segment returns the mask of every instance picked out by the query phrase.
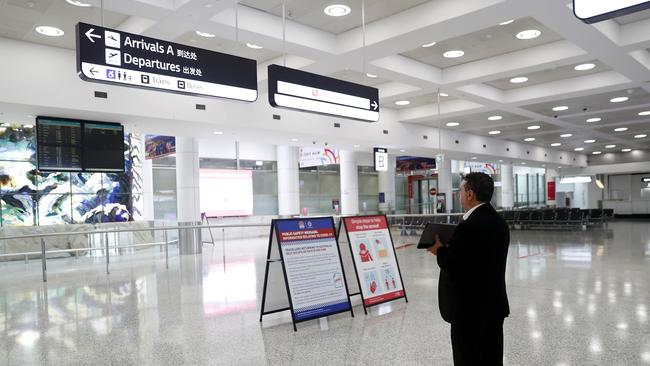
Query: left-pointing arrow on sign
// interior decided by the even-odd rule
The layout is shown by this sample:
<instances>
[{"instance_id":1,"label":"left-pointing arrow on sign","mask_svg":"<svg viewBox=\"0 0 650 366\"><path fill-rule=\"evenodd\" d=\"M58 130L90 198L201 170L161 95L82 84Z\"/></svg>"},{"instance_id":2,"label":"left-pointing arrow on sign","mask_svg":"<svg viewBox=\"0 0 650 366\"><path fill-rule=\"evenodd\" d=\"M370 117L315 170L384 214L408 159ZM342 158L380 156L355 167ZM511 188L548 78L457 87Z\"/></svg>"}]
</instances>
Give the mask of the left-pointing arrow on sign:
<instances>
[{"instance_id":1,"label":"left-pointing arrow on sign","mask_svg":"<svg viewBox=\"0 0 650 366\"><path fill-rule=\"evenodd\" d=\"M94 28L90 28L85 34L89 40L93 43L95 43L95 40L92 38L101 38L101 36L96 34L93 34Z\"/></svg>"},{"instance_id":2,"label":"left-pointing arrow on sign","mask_svg":"<svg viewBox=\"0 0 650 366\"><path fill-rule=\"evenodd\" d=\"M376 101L373 101L371 105L375 111L376 110L377 110L378 105Z\"/></svg>"},{"instance_id":3,"label":"left-pointing arrow on sign","mask_svg":"<svg viewBox=\"0 0 650 366\"><path fill-rule=\"evenodd\" d=\"M95 70L94 67L90 67L92 68L88 71L92 72L90 73L94 75L97 73L99 73L99 71Z\"/></svg>"}]
</instances>

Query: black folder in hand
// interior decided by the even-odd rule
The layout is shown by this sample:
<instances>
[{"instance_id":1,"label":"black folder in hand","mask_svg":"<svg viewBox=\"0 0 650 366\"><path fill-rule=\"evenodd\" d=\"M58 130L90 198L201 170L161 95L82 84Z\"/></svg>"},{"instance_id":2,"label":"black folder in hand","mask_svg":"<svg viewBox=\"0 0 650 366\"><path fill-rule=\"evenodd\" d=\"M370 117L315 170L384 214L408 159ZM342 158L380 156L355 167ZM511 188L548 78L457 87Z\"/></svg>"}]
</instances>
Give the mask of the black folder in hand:
<instances>
[{"instance_id":1,"label":"black folder in hand","mask_svg":"<svg viewBox=\"0 0 650 366\"><path fill-rule=\"evenodd\" d=\"M428 223L425 228L419 240L417 247L419 249L427 249L435 244L435 238L437 234L439 238L443 245L448 245L452 235L457 225L452 224L448 224Z\"/></svg>"}]
</instances>

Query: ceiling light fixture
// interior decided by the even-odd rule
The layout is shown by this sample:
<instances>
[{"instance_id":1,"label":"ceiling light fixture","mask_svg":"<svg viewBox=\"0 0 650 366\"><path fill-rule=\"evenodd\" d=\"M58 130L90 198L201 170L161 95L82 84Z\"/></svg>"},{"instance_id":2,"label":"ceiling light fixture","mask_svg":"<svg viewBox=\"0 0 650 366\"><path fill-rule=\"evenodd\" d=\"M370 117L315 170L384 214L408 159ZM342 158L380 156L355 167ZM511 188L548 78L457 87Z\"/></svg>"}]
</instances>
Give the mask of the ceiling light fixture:
<instances>
[{"instance_id":1,"label":"ceiling light fixture","mask_svg":"<svg viewBox=\"0 0 650 366\"><path fill-rule=\"evenodd\" d=\"M353 145L354 148L358 148L361 146L358 144Z\"/></svg>"},{"instance_id":2,"label":"ceiling light fixture","mask_svg":"<svg viewBox=\"0 0 650 366\"><path fill-rule=\"evenodd\" d=\"M449 51L446 51L443 55L443 57L448 58L456 58L461 57L464 55L464 51L460 50L453 50Z\"/></svg>"},{"instance_id":3,"label":"ceiling light fixture","mask_svg":"<svg viewBox=\"0 0 650 366\"><path fill-rule=\"evenodd\" d=\"M29 129L33 128L33 125L29 124L26 124L21 127Z\"/></svg>"},{"instance_id":4,"label":"ceiling light fixture","mask_svg":"<svg viewBox=\"0 0 650 366\"><path fill-rule=\"evenodd\" d=\"M620 151L624 152L629 152L632 150L629 148L625 148Z\"/></svg>"},{"instance_id":5,"label":"ceiling light fixture","mask_svg":"<svg viewBox=\"0 0 650 366\"><path fill-rule=\"evenodd\" d=\"M637 139L646 138L647 136L647 134L637 134L639 135L635 135L634 138Z\"/></svg>"},{"instance_id":6,"label":"ceiling light fixture","mask_svg":"<svg viewBox=\"0 0 650 366\"><path fill-rule=\"evenodd\" d=\"M643 112L639 112L638 115L641 116L646 116L650 115L650 111L641 111Z\"/></svg>"},{"instance_id":7,"label":"ceiling light fixture","mask_svg":"<svg viewBox=\"0 0 650 366\"><path fill-rule=\"evenodd\" d=\"M401 149L398 151L402 152L406 152L406 150L405 149Z\"/></svg>"},{"instance_id":8,"label":"ceiling light fixture","mask_svg":"<svg viewBox=\"0 0 650 366\"><path fill-rule=\"evenodd\" d=\"M606 145L605 148L609 149L614 148L617 146L615 145Z\"/></svg>"},{"instance_id":9,"label":"ceiling light fixture","mask_svg":"<svg viewBox=\"0 0 650 366\"><path fill-rule=\"evenodd\" d=\"M585 121L588 123L592 123L599 122L603 119L595 117L597 118L590 118Z\"/></svg>"},{"instance_id":10,"label":"ceiling light fixture","mask_svg":"<svg viewBox=\"0 0 650 366\"><path fill-rule=\"evenodd\" d=\"M529 137L530 138L525 138L524 141L529 142L535 141L535 138Z\"/></svg>"},{"instance_id":11,"label":"ceiling light fixture","mask_svg":"<svg viewBox=\"0 0 650 366\"><path fill-rule=\"evenodd\" d=\"M526 77L517 77L510 79L510 83L514 83L515 84L520 83L524 83L528 81L528 78Z\"/></svg>"},{"instance_id":12,"label":"ceiling light fixture","mask_svg":"<svg viewBox=\"0 0 650 366\"><path fill-rule=\"evenodd\" d=\"M626 127L622 127L618 128L615 128L614 131L617 132L623 132L628 130L628 128Z\"/></svg>"},{"instance_id":13,"label":"ceiling light fixture","mask_svg":"<svg viewBox=\"0 0 650 366\"><path fill-rule=\"evenodd\" d=\"M263 47L256 44L250 43L246 43L246 45L248 48L255 49L263 49Z\"/></svg>"},{"instance_id":14,"label":"ceiling light fixture","mask_svg":"<svg viewBox=\"0 0 650 366\"><path fill-rule=\"evenodd\" d=\"M552 148L553 147L557 147L562 145L563 144L559 143L555 142L557 143L551 143Z\"/></svg>"},{"instance_id":15,"label":"ceiling light fixture","mask_svg":"<svg viewBox=\"0 0 650 366\"><path fill-rule=\"evenodd\" d=\"M366 76L370 78L376 78L377 76L377 75L369 73L366 73Z\"/></svg>"},{"instance_id":16,"label":"ceiling light fixture","mask_svg":"<svg viewBox=\"0 0 650 366\"><path fill-rule=\"evenodd\" d=\"M82 7L89 7L92 5L90 4L84 3L80 1L72 0L66 0L66 2L72 5Z\"/></svg>"},{"instance_id":17,"label":"ceiling light fixture","mask_svg":"<svg viewBox=\"0 0 650 366\"><path fill-rule=\"evenodd\" d=\"M490 136L491 135L497 135L501 133L501 131L499 130L493 130L488 132Z\"/></svg>"},{"instance_id":18,"label":"ceiling light fixture","mask_svg":"<svg viewBox=\"0 0 650 366\"><path fill-rule=\"evenodd\" d=\"M533 126L528 126L527 129L530 130L536 130L541 128L541 126L537 125L531 125Z\"/></svg>"},{"instance_id":19,"label":"ceiling light fixture","mask_svg":"<svg viewBox=\"0 0 650 366\"><path fill-rule=\"evenodd\" d=\"M420 47L426 48L434 46L437 42L435 41L425 44L424 44Z\"/></svg>"},{"instance_id":20,"label":"ceiling light fixture","mask_svg":"<svg viewBox=\"0 0 650 366\"><path fill-rule=\"evenodd\" d=\"M450 122L446 123L446 126L450 127L454 127L459 126L459 123L457 122Z\"/></svg>"},{"instance_id":21,"label":"ceiling light fixture","mask_svg":"<svg viewBox=\"0 0 650 366\"><path fill-rule=\"evenodd\" d=\"M514 22L514 19L510 19L512 20L508 20L500 23L498 24L502 26L510 24Z\"/></svg>"},{"instance_id":22,"label":"ceiling light fixture","mask_svg":"<svg viewBox=\"0 0 650 366\"><path fill-rule=\"evenodd\" d=\"M216 35L206 32L204 32L197 30L196 29L195 33L200 36L202 37L209 38L214 38L215 36Z\"/></svg>"},{"instance_id":23,"label":"ceiling light fixture","mask_svg":"<svg viewBox=\"0 0 650 366\"><path fill-rule=\"evenodd\" d=\"M603 153L600 151L595 151L591 153L594 155L598 155Z\"/></svg>"},{"instance_id":24,"label":"ceiling light fixture","mask_svg":"<svg viewBox=\"0 0 650 366\"><path fill-rule=\"evenodd\" d=\"M442 97L448 97L449 95L447 93L441 92L438 94Z\"/></svg>"},{"instance_id":25,"label":"ceiling light fixture","mask_svg":"<svg viewBox=\"0 0 650 366\"><path fill-rule=\"evenodd\" d=\"M396 101L395 104L399 106L405 106L410 104L410 101L406 100L398 100L400 101Z\"/></svg>"},{"instance_id":26,"label":"ceiling light fixture","mask_svg":"<svg viewBox=\"0 0 650 366\"><path fill-rule=\"evenodd\" d=\"M593 139L588 139L590 140L586 140L583 142L588 144L592 143L594 143L597 141Z\"/></svg>"},{"instance_id":27,"label":"ceiling light fixture","mask_svg":"<svg viewBox=\"0 0 650 366\"><path fill-rule=\"evenodd\" d=\"M615 103L625 102L625 101L629 100L629 97L617 97L610 99L610 102Z\"/></svg>"},{"instance_id":28,"label":"ceiling light fixture","mask_svg":"<svg viewBox=\"0 0 650 366\"><path fill-rule=\"evenodd\" d=\"M216 135L223 135L223 132L221 131L214 131L213 134Z\"/></svg>"},{"instance_id":29,"label":"ceiling light fixture","mask_svg":"<svg viewBox=\"0 0 650 366\"><path fill-rule=\"evenodd\" d=\"M339 4L333 4L335 5L331 5L327 6L324 10L324 13L329 16L337 17L344 16L350 14L351 10L351 8L345 5Z\"/></svg>"},{"instance_id":30,"label":"ceiling light fixture","mask_svg":"<svg viewBox=\"0 0 650 366\"><path fill-rule=\"evenodd\" d=\"M64 35L64 31L58 28L50 26L39 26L35 28L35 29L38 33L46 36L55 37L63 36Z\"/></svg>"},{"instance_id":31,"label":"ceiling light fixture","mask_svg":"<svg viewBox=\"0 0 650 366\"><path fill-rule=\"evenodd\" d=\"M568 109L568 106L557 106L552 108L553 111L563 111Z\"/></svg>"},{"instance_id":32,"label":"ceiling light fixture","mask_svg":"<svg viewBox=\"0 0 650 366\"><path fill-rule=\"evenodd\" d=\"M572 136L572 134L561 134L560 137L563 138L567 138Z\"/></svg>"},{"instance_id":33,"label":"ceiling light fixture","mask_svg":"<svg viewBox=\"0 0 650 366\"><path fill-rule=\"evenodd\" d=\"M575 148L574 151L582 151L585 149L582 147L577 147L579 148Z\"/></svg>"},{"instance_id":34,"label":"ceiling light fixture","mask_svg":"<svg viewBox=\"0 0 650 366\"><path fill-rule=\"evenodd\" d=\"M536 38L541 35L541 31L534 29L530 29L532 30L525 30L520 32L515 36L519 39L523 40L527 40Z\"/></svg>"},{"instance_id":35,"label":"ceiling light fixture","mask_svg":"<svg viewBox=\"0 0 650 366\"><path fill-rule=\"evenodd\" d=\"M594 68L595 68L595 64L591 63L584 63L586 64L581 64L574 67L574 70L579 71L583 71L590 70Z\"/></svg>"},{"instance_id":36,"label":"ceiling light fixture","mask_svg":"<svg viewBox=\"0 0 650 366\"><path fill-rule=\"evenodd\" d=\"M470 158L473 160L476 160L478 158L474 156L475 157Z\"/></svg>"},{"instance_id":37,"label":"ceiling light fixture","mask_svg":"<svg viewBox=\"0 0 650 366\"><path fill-rule=\"evenodd\" d=\"M499 115L496 115L488 117L488 120L492 121L501 120L502 118L503 117Z\"/></svg>"},{"instance_id":38,"label":"ceiling light fixture","mask_svg":"<svg viewBox=\"0 0 650 366\"><path fill-rule=\"evenodd\" d=\"M300 140L297 138L292 138L291 141L293 142L297 142Z\"/></svg>"}]
</instances>

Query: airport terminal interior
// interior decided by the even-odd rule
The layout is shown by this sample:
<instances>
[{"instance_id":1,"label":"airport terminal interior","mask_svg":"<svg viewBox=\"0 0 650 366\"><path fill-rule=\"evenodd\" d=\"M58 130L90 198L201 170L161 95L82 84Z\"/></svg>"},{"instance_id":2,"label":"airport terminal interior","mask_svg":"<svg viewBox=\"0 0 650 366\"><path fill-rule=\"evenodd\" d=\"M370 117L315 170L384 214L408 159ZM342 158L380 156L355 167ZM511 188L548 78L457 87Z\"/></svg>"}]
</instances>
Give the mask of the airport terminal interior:
<instances>
[{"instance_id":1,"label":"airport terminal interior","mask_svg":"<svg viewBox=\"0 0 650 366\"><path fill-rule=\"evenodd\" d=\"M650 365L650 1L515 0L0 0L0 365L453 365L450 325L441 318L438 295L440 271L435 255L419 248L425 226L451 228L463 220L463 177L476 172L488 174L495 184L490 203L510 229L505 278L511 313L504 323L504 365Z\"/></svg>"}]
</instances>

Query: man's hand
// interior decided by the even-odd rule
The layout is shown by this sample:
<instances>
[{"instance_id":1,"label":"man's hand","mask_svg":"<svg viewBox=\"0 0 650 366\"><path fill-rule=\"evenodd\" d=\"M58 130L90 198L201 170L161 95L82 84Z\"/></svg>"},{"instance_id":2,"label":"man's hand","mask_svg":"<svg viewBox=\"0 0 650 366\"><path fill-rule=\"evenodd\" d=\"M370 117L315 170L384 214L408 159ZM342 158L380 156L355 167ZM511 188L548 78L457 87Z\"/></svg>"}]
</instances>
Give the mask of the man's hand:
<instances>
[{"instance_id":1,"label":"man's hand","mask_svg":"<svg viewBox=\"0 0 650 366\"><path fill-rule=\"evenodd\" d=\"M437 255L438 250L442 245L438 235L436 233L436 237L435 244L431 247L427 249L429 252L435 255Z\"/></svg>"}]
</instances>

